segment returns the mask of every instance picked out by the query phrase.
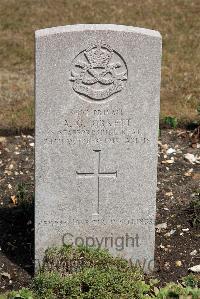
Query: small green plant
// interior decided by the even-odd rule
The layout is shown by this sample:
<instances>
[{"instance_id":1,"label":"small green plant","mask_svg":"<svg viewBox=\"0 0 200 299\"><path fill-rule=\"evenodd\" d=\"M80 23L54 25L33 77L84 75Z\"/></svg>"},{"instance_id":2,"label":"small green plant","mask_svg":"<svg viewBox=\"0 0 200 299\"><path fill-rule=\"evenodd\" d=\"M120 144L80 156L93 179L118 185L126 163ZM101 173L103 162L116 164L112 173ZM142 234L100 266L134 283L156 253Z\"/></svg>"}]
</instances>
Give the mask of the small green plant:
<instances>
[{"instance_id":1,"label":"small green plant","mask_svg":"<svg viewBox=\"0 0 200 299\"><path fill-rule=\"evenodd\" d=\"M29 290L25 288L22 289L18 291L14 291L8 294L7 299L33 299L35 298L32 292L32 291Z\"/></svg>"},{"instance_id":2,"label":"small green plant","mask_svg":"<svg viewBox=\"0 0 200 299\"><path fill-rule=\"evenodd\" d=\"M193 274L191 274L187 276L182 279L183 280L183 284L187 287L198 288L200 288L200 276L199 278Z\"/></svg>"},{"instance_id":3,"label":"small green plant","mask_svg":"<svg viewBox=\"0 0 200 299\"><path fill-rule=\"evenodd\" d=\"M114 267L107 267L107 269L101 269L97 267L92 267L90 268L85 268L81 271L64 277L59 274L55 272L49 273L48 272L39 274L34 281L34 285L35 291L39 299L76 298L93 298L98 299L106 298L110 299L115 298L135 298L142 299L149 290L149 286L141 279L140 280L130 268L124 271L120 271Z\"/></svg>"},{"instance_id":4,"label":"small green plant","mask_svg":"<svg viewBox=\"0 0 200 299\"><path fill-rule=\"evenodd\" d=\"M38 274L33 280L32 286L32 290L24 289L17 292L11 292L7 295L3 295L2 299L69 299L77 298L88 299L146 299L144 298L165 299L175 298L184 299L200 299L200 279L192 274L184 278L182 284L169 283L161 289L157 286L159 282L157 279L150 279L148 283L144 281L144 276L139 269L128 264L126 260L112 256L105 250L91 248L80 246L76 247L70 246L65 246L58 248L52 248L47 250L43 265Z\"/></svg>"},{"instance_id":5,"label":"small green plant","mask_svg":"<svg viewBox=\"0 0 200 299\"><path fill-rule=\"evenodd\" d=\"M80 246L75 247L70 245L65 245L59 248L57 247L50 248L46 251L44 260L43 262L42 271L52 272L55 271L61 273L61 275L68 275L74 272L80 271L84 268L95 267L105 269L108 267L112 266L120 270L128 268L128 263L126 260L117 257L115 258L106 250L104 250L92 247Z\"/></svg>"},{"instance_id":6,"label":"small green plant","mask_svg":"<svg viewBox=\"0 0 200 299\"><path fill-rule=\"evenodd\" d=\"M27 198L28 191L26 185L23 183L19 183L17 186L17 195L18 203L21 204L25 202Z\"/></svg>"},{"instance_id":7,"label":"small green plant","mask_svg":"<svg viewBox=\"0 0 200 299\"><path fill-rule=\"evenodd\" d=\"M170 128L174 128L175 129L177 127L178 123L178 121L176 117L170 116L166 116L164 119L164 123L170 127Z\"/></svg>"},{"instance_id":8,"label":"small green plant","mask_svg":"<svg viewBox=\"0 0 200 299\"><path fill-rule=\"evenodd\" d=\"M60 248L52 248L47 250L43 266L40 273L34 280L34 290L38 297L42 299L65 298L139 298L143 298L144 294L148 292L151 287L144 282L142 273L139 269L130 266L126 260L111 256L107 250L98 249L81 246L76 247L70 246L64 246Z\"/></svg>"},{"instance_id":9,"label":"small green plant","mask_svg":"<svg viewBox=\"0 0 200 299\"><path fill-rule=\"evenodd\" d=\"M184 286L178 283L179 284L171 283L170 283L165 286L165 287L160 289L160 290L155 298L160 299L171 299L169 298L176 299L174 298L181 299L199 299L200 293L200 289L198 288L193 288L189 286L184 287Z\"/></svg>"},{"instance_id":10,"label":"small green plant","mask_svg":"<svg viewBox=\"0 0 200 299\"><path fill-rule=\"evenodd\" d=\"M24 183L19 183L17 186L16 196L17 198L17 202L18 206L19 206L23 209L25 213L31 213L31 211L33 207L33 196L32 192L29 191L26 184Z\"/></svg>"}]
</instances>

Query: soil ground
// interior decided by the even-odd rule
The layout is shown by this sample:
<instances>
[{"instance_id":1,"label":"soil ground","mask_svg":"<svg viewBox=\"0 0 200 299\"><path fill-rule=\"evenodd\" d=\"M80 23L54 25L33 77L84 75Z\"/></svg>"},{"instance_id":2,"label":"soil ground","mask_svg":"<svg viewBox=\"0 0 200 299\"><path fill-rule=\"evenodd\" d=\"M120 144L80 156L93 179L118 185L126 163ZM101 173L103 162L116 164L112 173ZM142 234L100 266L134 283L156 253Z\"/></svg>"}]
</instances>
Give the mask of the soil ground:
<instances>
[{"instance_id":1,"label":"soil ground","mask_svg":"<svg viewBox=\"0 0 200 299\"><path fill-rule=\"evenodd\" d=\"M191 202L195 199L195 194L200 187L200 166L198 158L200 156L199 139L199 134L197 130L192 132L181 130L162 130L159 142L158 183L157 198L157 214L156 245L156 267L154 275L161 281L161 284L171 281L175 282L188 274L188 268L192 266L200 263L200 229L194 225L195 216L191 208ZM0 137L0 185L1 183L0 195L0 293L13 289L18 289L29 285L33 274L34 230L34 208L32 203L34 188L34 135L20 135L14 136ZM186 159L184 155L190 153L197 159L192 163Z\"/></svg>"}]
</instances>

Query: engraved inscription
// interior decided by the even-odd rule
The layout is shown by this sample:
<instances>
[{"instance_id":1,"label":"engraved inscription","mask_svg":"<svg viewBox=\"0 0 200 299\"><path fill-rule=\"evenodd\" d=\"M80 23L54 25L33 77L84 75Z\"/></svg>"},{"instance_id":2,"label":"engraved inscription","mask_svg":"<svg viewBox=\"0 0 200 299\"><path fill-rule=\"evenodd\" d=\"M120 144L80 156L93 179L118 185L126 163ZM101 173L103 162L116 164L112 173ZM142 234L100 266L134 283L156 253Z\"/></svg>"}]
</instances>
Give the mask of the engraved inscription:
<instances>
[{"instance_id":1,"label":"engraved inscription","mask_svg":"<svg viewBox=\"0 0 200 299\"><path fill-rule=\"evenodd\" d=\"M91 46L77 55L72 64L71 73L71 77L70 79L73 83L73 90L77 93L83 96L87 99L90 99L96 101L100 101L106 99L115 94L121 91L124 87L127 80L128 73L126 64L121 56L108 45L103 42L98 42L100 43Z\"/></svg>"},{"instance_id":2,"label":"engraved inscription","mask_svg":"<svg viewBox=\"0 0 200 299\"><path fill-rule=\"evenodd\" d=\"M97 182L97 202L95 210L95 214L94 212L93 215L99 215L100 199L100 178L105 177L112 177L116 178L117 176L117 171L113 172L101 172L101 166L100 168L101 160L101 150L95 150L93 151L97 153L97 155L95 163L95 167L94 172L76 172L79 177L86 178L91 178L95 177L95 178Z\"/></svg>"},{"instance_id":3,"label":"engraved inscription","mask_svg":"<svg viewBox=\"0 0 200 299\"><path fill-rule=\"evenodd\" d=\"M71 109L64 115L58 131L49 132L45 139L45 143L54 144L66 144L71 147L76 146L88 145L94 147L98 147L102 144L113 145L125 144L139 147L148 145L150 141L150 137L142 128L138 127L132 115L130 115L121 107L117 107L113 106L113 107L105 109L100 108L96 109L76 109L78 108Z\"/></svg>"},{"instance_id":4,"label":"engraved inscription","mask_svg":"<svg viewBox=\"0 0 200 299\"><path fill-rule=\"evenodd\" d=\"M71 218L67 220L59 220L61 219L55 220L56 219L50 220L44 220L44 219L39 222L39 225L46 225L57 226L69 224L70 225L89 225L93 224L110 225L130 225L128 226L135 225L133 226L138 225L144 226L148 225L153 225L155 224L155 220L152 218L148 218L128 219L112 219L114 218L108 219L106 220L102 218L94 219L93 218L87 219L89 218L83 219Z\"/></svg>"}]
</instances>

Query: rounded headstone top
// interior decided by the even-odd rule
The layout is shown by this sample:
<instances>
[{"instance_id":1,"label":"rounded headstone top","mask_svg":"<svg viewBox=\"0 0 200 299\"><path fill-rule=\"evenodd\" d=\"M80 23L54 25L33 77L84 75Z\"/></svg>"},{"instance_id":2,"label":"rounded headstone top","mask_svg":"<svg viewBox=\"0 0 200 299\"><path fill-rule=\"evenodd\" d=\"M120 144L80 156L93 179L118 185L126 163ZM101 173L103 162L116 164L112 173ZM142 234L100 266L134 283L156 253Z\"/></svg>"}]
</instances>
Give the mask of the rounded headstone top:
<instances>
[{"instance_id":1,"label":"rounded headstone top","mask_svg":"<svg viewBox=\"0 0 200 299\"><path fill-rule=\"evenodd\" d=\"M77 24L75 25L70 25L48 28L37 30L35 33L36 38L39 37L56 34L61 33L77 31L91 31L89 30L96 31L104 31L119 31L130 32L138 34L147 35L149 36L161 38L161 34L157 31L138 27L129 26L112 24Z\"/></svg>"}]
</instances>

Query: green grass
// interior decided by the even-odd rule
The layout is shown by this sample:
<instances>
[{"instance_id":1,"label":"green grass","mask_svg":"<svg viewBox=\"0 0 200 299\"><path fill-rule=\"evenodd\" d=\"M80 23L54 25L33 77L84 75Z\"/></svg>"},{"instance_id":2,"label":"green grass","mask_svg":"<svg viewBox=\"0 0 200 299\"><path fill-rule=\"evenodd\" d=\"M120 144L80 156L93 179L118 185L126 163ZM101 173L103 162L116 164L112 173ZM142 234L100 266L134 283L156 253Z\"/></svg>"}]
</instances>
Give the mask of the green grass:
<instances>
[{"instance_id":1,"label":"green grass","mask_svg":"<svg viewBox=\"0 0 200 299\"><path fill-rule=\"evenodd\" d=\"M105 269L109 266L113 266L120 270L127 267L127 263L125 260L118 258L113 258L107 251L103 250L97 250L92 248L79 246L79 247L64 246L60 248L50 248L46 253L43 265L42 272L50 272L54 271L59 272L63 275L67 275L79 271L84 268L95 267ZM66 263L67 260L67 265Z\"/></svg>"},{"instance_id":2,"label":"green grass","mask_svg":"<svg viewBox=\"0 0 200 299\"><path fill-rule=\"evenodd\" d=\"M200 20L199 16L200 6L200 0L119 0L50 0L43 1L35 0L0 0L0 13L1 23L0 27L1 39L0 53L1 67L0 71L1 91L0 107L1 111L0 122L0 128L33 128L34 124L33 92L34 72L34 30L42 28L68 24L85 23L112 23L136 26L159 30L163 37L162 87L161 92L161 118L168 116L176 117L180 121L189 121L199 119L197 108L200 102L199 96L200 88L200 49L199 36Z\"/></svg>"},{"instance_id":3,"label":"green grass","mask_svg":"<svg viewBox=\"0 0 200 299\"><path fill-rule=\"evenodd\" d=\"M139 269L128 264L128 262L120 258L115 258L106 251L99 249L80 247L65 246L58 248L52 248L47 251L44 263L38 274L33 280L32 289L22 289L18 291L14 291L3 295L0 299L64 299L68 298L103 299L133 299L156 298L160 299L175 298L198 299L200 295L200 279L192 274L185 278L182 283L171 283L160 289L156 286L157 280L149 279L146 282L143 273Z\"/></svg>"}]
</instances>

